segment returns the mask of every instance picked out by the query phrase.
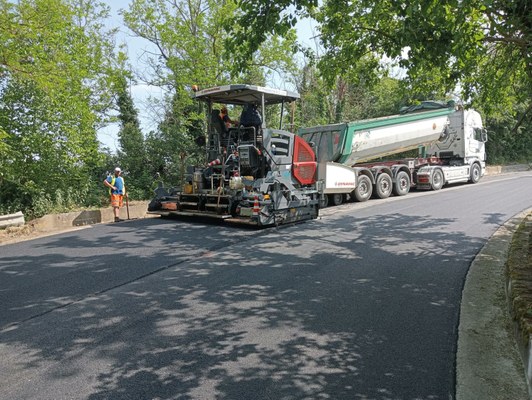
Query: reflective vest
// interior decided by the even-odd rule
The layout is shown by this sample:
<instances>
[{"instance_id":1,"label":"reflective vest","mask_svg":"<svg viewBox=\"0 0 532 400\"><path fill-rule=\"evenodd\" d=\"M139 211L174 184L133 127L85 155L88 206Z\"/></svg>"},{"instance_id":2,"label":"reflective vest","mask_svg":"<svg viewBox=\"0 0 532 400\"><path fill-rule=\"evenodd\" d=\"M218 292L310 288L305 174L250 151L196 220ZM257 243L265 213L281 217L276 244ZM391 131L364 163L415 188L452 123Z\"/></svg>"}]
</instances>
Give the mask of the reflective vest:
<instances>
[{"instance_id":1,"label":"reflective vest","mask_svg":"<svg viewBox=\"0 0 532 400\"><path fill-rule=\"evenodd\" d=\"M125 185L125 181L123 177L122 176L123 187L122 194L125 195L126 190ZM113 175L110 184L112 185L110 186L115 186L116 176ZM112 194L112 190L113 189L109 188L109 194Z\"/></svg>"}]
</instances>

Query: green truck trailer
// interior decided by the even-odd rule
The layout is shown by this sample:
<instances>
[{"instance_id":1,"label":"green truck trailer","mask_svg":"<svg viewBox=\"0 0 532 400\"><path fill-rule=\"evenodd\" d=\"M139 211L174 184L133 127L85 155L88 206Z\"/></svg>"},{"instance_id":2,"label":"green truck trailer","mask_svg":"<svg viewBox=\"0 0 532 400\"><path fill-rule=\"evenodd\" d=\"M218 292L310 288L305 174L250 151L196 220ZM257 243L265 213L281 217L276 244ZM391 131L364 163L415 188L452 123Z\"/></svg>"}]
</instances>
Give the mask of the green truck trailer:
<instances>
[{"instance_id":1,"label":"green truck trailer","mask_svg":"<svg viewBox=\"0 0 532 400\"><path fill-rule=\"evenodd\" d=\"M318 160L317 181L321 196L320 206L338 205L349 199L365 201L371 197L386 198L393 194L400 196L408 193L411 188L426 190L439 190L446 184L462 182L478 182L485 172L485 144L487 136L479 113L474 110L465 110L452 104L443 104L431 102L407 110L403 113L387 117L299 129L297 134L313 147ZM418 157L395 160L385 158L411 149L419 149Z\"/></svg>"}]
</instances>

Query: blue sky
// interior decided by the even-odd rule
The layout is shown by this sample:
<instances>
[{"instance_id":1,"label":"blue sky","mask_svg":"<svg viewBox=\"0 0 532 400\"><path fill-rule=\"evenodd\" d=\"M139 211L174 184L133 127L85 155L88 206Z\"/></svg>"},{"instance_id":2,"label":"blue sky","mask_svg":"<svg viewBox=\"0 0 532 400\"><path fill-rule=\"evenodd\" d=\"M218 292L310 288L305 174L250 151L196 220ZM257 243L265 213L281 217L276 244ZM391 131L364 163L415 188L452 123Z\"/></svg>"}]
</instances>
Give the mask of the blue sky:
<instances>
[{"instance_id":1,"label":"blue sky","mask_svg":"<svg viewBox=\"0 0 532 400\"><path fill-rule=\"evenodd\" d=\"M123 24L122 17L118 14L120 9L127 9L131 0L103 0L111 9L111 17L109 21L109 28L119 27L119 32L117 36L117 45L125 44L127 49L129 60L135 70L144 71L144 67L141 60L143 52L147 49L150 49L150 43L142 39L133 36ZM131 86L131 94L138 110L142 129L145 132L155 129L156 123L149 108L150 97L162 97L162 93L160 88L159 88L140 83ZM99 131L98 137L104 146L110 148L114 153L118 145L118 126L115 123L104 128Z\"/></svg>"}]
</instances>

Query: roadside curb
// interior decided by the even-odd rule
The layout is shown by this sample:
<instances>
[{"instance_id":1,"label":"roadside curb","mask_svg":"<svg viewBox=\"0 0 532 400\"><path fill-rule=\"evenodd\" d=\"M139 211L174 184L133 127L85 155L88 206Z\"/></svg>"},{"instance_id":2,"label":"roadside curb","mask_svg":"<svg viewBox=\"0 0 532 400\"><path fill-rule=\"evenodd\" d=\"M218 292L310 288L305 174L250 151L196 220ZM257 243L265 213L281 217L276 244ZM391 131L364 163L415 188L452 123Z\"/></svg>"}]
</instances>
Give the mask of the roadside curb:
<instances>
[{"instance_id":1,"label":"roadside curb","mask_svg":"<svg viewBox=\"0 0 532 400\"><path fill-rule=\"evenodd\" d=\"M528 389L526 375L530 376L530 365L525 366L517 346L517 335L512 318L513 311L506 295L506 264L513 236L520 224L532 210L532 208L513 217L500 228L493 235L477 255L471 265L464 286L461 305L456 364L456 400L490 399L495 400L510 399L514 400L531 398ZM527 351L530 357L530 346Z\"/></svg>"},{"instance_id":2,"label":"roadside curb","mask_svg":"<svg viewBox=\"0 0 532 400\"><path fill-rule=\"evenodd\" d=\"M109 223L114 221L113 209L110 207L91 210L86 210L75 212L56 214L50 214L28 222L37 232L50 232L99 223ZM149 201L140 201L138 202L130 202L129 207L129 217L132 219L145 218ZM125 205L120 211L120 217L125 220L128 217Z\"/></svg>"},{"instance_id":3,"label":"roadside curb","mask_svg":"<svg viewBox=\"0 0 532 400\"><path fill-rule=\"evenodd\" d=\"M515 165L510 165L504 166L500 165L486 166L486 175L495 175L505 173L524 171L532 170L532 164L517 164Z\"/></svg>"}]
</instances>

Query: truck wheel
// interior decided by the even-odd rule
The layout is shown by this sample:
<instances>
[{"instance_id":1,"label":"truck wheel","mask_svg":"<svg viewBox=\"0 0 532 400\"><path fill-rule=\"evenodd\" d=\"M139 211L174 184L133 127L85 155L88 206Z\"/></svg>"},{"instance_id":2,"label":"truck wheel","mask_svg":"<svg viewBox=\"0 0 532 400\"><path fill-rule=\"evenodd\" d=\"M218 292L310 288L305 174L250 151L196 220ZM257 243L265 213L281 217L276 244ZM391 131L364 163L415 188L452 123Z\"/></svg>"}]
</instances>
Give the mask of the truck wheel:
<instances>
[{"instance_id":1,"label":"truck wheel","mask_svg":"<svg viewBox=\"0 0 532 400\"><path fill-rule=\"evenodd\" d=\"M481 176L481 168L479 164L478 163L474 163L471 167L470 174L470 179L469 181L474 184L478 182L480 180Z\"/></svg>"},{"instance_id":2,"label":"truck wheel","mask_svg":"<svg viewBox=\"0 0 532 400\"><path fill-rule=\"evenodd\" d=\"M325 195L321 196L320 195L319 202L319 208L322 209L328 207L329 203L329 199L328 195L323 194Z\"/></svg>"},{"instance_id":3,"label":"truck wheel","mask_svg":"<svg viewBox=\"0 0 532 400\"><path fill-rule=\"evenodd\" d=\"M409 192L410 188L410 178L409 174L404 171L399 171L396 176L396 180L393 186L393 193L398 196L402 196L407 194Z\"/></svg>"},{"instance_id":4,"label":"truck wheel","mask_svg":"<svg viewBox=\"0 0 532 400\"><path fill-rule=\"evenodd\" d=\"M392 180L389 174L385 173L381 173L377 178L375 186L373 190L374 196L381 199L384 199L390 196L392 191Z\"/></svg>"},{"instance_id":5,"label":"truck wheel","mask_svg":"<svg viewBox=\"0 0 532 400\"><path fill-rule=\"evenodd\" d=\"M335 206L339 206L339 205L343 204L344 200L344 195L342 194L332 194L327 196L329 196L329 203Z\"/></svg>"},{"instance_id":6,"label":"truck wheel","mask_svg":"<svg viewBox=\"0 0 532 400\"><path fill-rule=\"evenodd\" d=\"M354 191L354 195L357 201L361 202L365 202L371 197L372 193L372 183L369 177L365 175L359 175L358 178L357 188Z\"/></svg>"},{"instance_id":7,"label":"truck wheel","mask_svg":"<svg viewBox=\"0 0 532 400\"><path fill-rule=\"evenodd\" d=\"M432 190L439 190L443 187L444 183L444 177L443 173L441 169L435 169L432 175Z\"/></svg>"}]
</instances>

